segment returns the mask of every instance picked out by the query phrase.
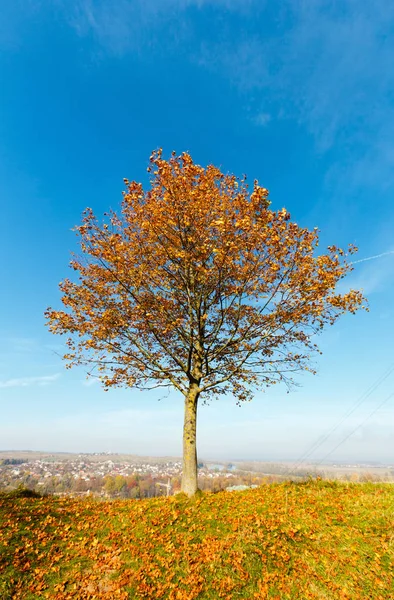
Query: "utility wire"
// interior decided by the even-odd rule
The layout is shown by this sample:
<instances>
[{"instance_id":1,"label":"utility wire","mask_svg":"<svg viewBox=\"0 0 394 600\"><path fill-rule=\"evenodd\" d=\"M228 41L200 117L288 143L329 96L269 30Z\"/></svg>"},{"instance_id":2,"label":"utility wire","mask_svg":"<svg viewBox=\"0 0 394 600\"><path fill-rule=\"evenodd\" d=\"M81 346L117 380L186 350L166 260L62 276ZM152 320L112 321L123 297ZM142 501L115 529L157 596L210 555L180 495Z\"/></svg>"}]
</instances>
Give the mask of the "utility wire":
<instances>
[{"instance_id":1,"label":"utility wire","mask_svg":"<svg viewBox=\"0 0 394 600\"><path fill-rule=\"evenodd\" d=\"M310 448L306 450L296 462L292 466L289 475L292 475L305 461L312 453L316 450L329 438L331 434L335 432L350 415L354 413L357 408L368 398L372 395L372 394L394 371L394 362L383 375L380 376L361 396L356 402L343 416L323 437L318 439Z\"/></svg>"},{"instance_id":2,"label":"utility wire","mask_svg":"<svg viewBox=\"0 0 394 600\"><path fill-rule=\"evenodd\" d=\"M376 412L394 396L394 391L384 400L357 426L342 440L329 452L324 456L318 464L319 465L339 447L348 439L373 416Z\"/></svg>"}]
</instances>

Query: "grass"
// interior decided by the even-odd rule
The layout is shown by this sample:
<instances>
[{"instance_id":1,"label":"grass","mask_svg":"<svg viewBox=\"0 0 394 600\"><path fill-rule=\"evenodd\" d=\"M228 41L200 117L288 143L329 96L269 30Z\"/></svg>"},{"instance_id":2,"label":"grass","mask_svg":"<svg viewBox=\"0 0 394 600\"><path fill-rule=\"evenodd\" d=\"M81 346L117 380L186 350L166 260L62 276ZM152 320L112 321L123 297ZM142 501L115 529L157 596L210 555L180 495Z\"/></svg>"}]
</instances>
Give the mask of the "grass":
<instances>
[{"instance_id":1,"label":"grass","mask_svg":"<svg viewBox=\"0 0 394 600\"><path fill-rule=\"evenodd\" d=\"M342 484L334 482L310 481L305 483L286 483L270 485L242 492L207 494L191 499L182 495L148 500L122 500L110 502L53 497L31 498L18 494L3 494L0 499L0 600L45 598L56 599L137 599L141 598L179 600L256 599L394 599L394 486L379 484Z\"/></svg>"}]
</instances>

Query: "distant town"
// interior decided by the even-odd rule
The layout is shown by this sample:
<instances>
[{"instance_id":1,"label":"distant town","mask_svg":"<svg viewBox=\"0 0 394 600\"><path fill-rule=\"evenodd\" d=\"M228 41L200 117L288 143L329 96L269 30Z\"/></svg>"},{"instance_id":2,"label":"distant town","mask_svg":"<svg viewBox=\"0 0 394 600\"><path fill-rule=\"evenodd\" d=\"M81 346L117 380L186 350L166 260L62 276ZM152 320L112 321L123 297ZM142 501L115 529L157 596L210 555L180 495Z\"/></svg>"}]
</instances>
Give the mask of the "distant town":
<instances>
[{"instance_id":1,"label":"distant town","mask_svg":"<svg viewBox=\"0 0 394 600\"><path fill-rule=\"evenodd\" d=\"M180 490L182 462L180 458L166 457L147 457L110 453L77 454L18 451L0 451L0 490L7 491L21 487L27 488L47 494L68 495L90 495L108 498L142 498L173 494ZM390 465L364 464L332 464L328 465L296 464L281 462L241 461L224 462L207 460L200 460L198 467L199 489L215 492L225 490L242 489L253 486L280 482L289 479L298 480L313 477L359 482L368 481L394 483L394 463Z\"/></svg>"}]
</instances>

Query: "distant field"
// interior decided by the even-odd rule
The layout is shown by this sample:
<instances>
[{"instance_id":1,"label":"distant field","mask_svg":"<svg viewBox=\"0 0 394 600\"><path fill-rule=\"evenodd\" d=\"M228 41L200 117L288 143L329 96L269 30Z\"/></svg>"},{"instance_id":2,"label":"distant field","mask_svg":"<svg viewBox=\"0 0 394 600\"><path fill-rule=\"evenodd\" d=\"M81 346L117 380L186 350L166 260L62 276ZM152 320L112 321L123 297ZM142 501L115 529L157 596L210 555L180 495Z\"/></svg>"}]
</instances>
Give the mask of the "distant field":
<instances>
[{"instance_id":1,"label":"distant field","mask_svg":"<svg viewBox=\"0 0 394 600\"><path fill-rule=\"evenodd\" d=\"M306 483L274 484L243 492L204 494L189 500L183 496L138 501L128 500L105 502L64 498L23 498L0 496L0 599L133 599L203 600L242 599L394 599L394 486L379 484L346 484L322 481L310 481Z\"/></svg>"}]
</instances>

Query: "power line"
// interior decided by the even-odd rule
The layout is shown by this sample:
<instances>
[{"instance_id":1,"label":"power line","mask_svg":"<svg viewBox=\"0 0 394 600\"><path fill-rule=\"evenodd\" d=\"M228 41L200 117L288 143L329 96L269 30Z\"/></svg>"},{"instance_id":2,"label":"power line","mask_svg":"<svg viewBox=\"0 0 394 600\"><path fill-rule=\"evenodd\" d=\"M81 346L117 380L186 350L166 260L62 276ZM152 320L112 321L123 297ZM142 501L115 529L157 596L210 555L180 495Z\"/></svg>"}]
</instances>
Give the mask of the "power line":
<instances>
[{"instance_id":1,"label":"power line","mask_svg":"<svg viewBox=\"0 0 394 600\"><path fill-rule=\"evenodd\" d=\"M372 394L394 371L394 362L383 375L380 376L360 397L356 402L343 416L323 437L318 439L310 448L305 451L297 461L293 464L289 474L292 475L312 453L316 450L329 438L331 434L335 432L350 415L354 413L357 408L368 398L372 395Z\"/></svg>"},{"instance_id":2,"label":"power line","mask_svg":"<svg viewBox=\"0 0 394 600\"><path fill-rule=\"evenodd\" d=\"M336 429L372 394L390 375L394 370L394 362L386 372L375 381L365 393L363 393L354 406L350 408L336 424L321 438L320 438L308 449L304 453L293 465L291 473L303 463L315 450L321 446Z\"/></svg>"},{"instance_id":3,"label":"power line","mask_svg":"<svg viewBox=\"0 0 394 600\"><path fill-rule=\"evenodd\" d=\"M394 396L394 391L383 401L357 426L342 440L328 453L324 456L318 464L319 465L329 456L350 437L361 427L389 400Z\"/></svg>"}]
</instances>

